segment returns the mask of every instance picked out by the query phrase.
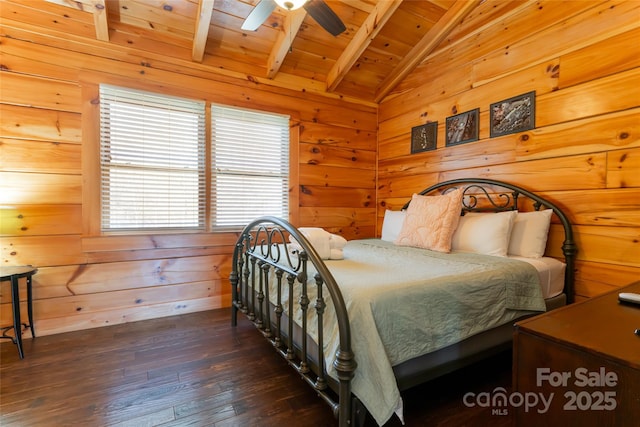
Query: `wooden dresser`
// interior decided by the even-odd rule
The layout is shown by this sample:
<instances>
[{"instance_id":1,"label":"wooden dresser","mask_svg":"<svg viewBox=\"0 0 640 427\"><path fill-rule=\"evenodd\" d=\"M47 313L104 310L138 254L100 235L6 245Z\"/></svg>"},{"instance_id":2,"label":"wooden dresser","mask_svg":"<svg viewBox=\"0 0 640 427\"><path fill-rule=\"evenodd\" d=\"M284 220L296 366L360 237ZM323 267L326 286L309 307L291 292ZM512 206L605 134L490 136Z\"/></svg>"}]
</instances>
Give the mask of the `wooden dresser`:
<instances>
[{"instance_id":1,"label":"wooden dresser","mask_svg":"<svg viewBox=\"0 0 640 427\"><path fill-rule=\"evenodd\" d=\"M516 323L514 339L513 372L513 392L508 398L507 405L509 412L514 413L515 426L640 426L640 337L633 332L640 327L640 306L631 306L620 304L617 297L620 292L631 292L640 293L640 281L620 289Z\"/></svg>"}]
</instances>

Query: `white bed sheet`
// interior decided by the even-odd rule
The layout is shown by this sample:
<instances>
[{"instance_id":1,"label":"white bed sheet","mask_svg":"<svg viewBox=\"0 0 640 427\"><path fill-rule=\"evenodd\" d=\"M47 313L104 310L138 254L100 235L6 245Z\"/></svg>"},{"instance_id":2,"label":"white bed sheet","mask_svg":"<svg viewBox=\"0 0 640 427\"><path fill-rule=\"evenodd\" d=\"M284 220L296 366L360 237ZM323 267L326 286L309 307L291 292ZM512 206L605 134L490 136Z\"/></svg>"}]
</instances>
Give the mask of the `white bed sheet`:
<instances>
[{"instance_id":1,"label":"white bed sheet","mask_svg":"<svg viewBox=\"0 0 640 427\"><path fill-rule=\"evenodd\" d=\"M530 258L515 256L508 256L511 258L527 262L536 268L539 276L541 289L545 299L551 298L561 294L563 292L564 284L564 277L566 264L554 258L549 257L535 258Z\"/></svg>"}]
</instances>

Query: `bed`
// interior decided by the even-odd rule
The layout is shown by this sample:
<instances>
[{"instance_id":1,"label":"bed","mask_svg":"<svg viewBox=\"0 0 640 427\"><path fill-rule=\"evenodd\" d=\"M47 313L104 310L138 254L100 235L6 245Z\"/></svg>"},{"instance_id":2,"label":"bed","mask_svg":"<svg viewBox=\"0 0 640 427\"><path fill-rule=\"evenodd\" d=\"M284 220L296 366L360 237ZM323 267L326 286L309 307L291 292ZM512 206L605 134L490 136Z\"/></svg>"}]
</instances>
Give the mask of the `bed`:
<instances>
[{"instance_id":1,"label":"bed","mask_svg":"<svg viewBox=\"0 0 640 427\"><path fill-rule=\"evenodd\" d=\"M369 415L381 426L396 414L402 420L403 413L401 392L509 348L516 321L572 302L576 248L569 219L556 204L520 186L490 179L457 179L436 184L414 195L400 211L386 211L381 238L349 241L343 249L343 259L325 259L302 231L281 218L261 217L247 225L237 240L230 279L232 287L232 325L236 326L238 312L244 312L274 347L333 410L340 426L361 425ZM559 224L564 234L561 259L544 255L550 223Z\"/></svg>"}]
</instances>

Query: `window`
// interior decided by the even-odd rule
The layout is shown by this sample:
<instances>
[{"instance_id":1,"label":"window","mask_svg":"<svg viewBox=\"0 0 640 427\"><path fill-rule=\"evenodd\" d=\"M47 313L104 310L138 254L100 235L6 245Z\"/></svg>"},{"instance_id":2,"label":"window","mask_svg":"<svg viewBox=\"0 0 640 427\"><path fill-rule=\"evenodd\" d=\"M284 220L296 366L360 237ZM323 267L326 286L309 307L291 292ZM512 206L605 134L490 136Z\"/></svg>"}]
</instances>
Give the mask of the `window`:
<instances>
[{"instance_id":1,"label":"window","mask_svg":"<svg viewBox=\"0 0 640 427\"><path fill-rule=\"evenodd\" d=\"M211 105L211 123L206 123L206 106L205 102L100 84L100 105L101 229L107 231L207 230L207 224L212 231L236 231L255 218L266 215L288 218L289 172L289 116ZM210 151L206 139L207 124L211 127ZM206 176L209 163L211 173L209 184Z\"/></svg>"},{"instance_id":2,"label":"window","mask_svg":"<svg viewBox=\"0 0 640 427\"><path fill-rule=\"evenodd\" d=\"M100 85L100 142L102 231L129 230L188 229L205 229L206 186L205 177L205 102L196 101L104 85Z\"/></svg>"},{"instance_id":3,"label":"window","mask_svg":"<svg viewBox=\"0 0 640 427\"><path fill-rule=\"evenodd\" d=\"M284 218L288 218L289 156L289 116L261 113L255 111L211 105L212 173L211 221L213 230L237 230L259 216L270 215Z\"/></svg>"}]
</instances>

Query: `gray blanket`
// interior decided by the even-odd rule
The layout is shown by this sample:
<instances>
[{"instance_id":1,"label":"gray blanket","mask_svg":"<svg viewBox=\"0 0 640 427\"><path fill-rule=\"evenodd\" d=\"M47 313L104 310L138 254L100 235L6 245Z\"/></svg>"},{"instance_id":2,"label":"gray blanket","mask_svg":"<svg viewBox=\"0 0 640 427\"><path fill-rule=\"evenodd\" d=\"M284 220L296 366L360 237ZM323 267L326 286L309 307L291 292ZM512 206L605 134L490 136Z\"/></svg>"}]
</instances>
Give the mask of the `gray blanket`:
<instances>
[{"instance_id":1,"label":"gray blanket","mask_svg":"<svg viewBox=\"0 0 640 427\"><path fill-rule=\"evenodd\" d=\"M344 250L345 259L325 262L339 284L348 309L351 327L353 349L358 367L352 383L353 392L367 408L379 425L384 424L396 412L401 417L401 398L393 373L392 367L405 361L455 343L483 331L506 323L526 313L546 310L536 269L526 262L505 258L473 254L454 253L448 254L408 247L402 247L377 239L349 241ZM339 341L329 297L324 326L326 364L329 375L336 377L332 364ZM316 339L315 322L309 322L310 334ZM315 301L315 286L309 286L309 299Z\"/></svg>"}]
</instances>

